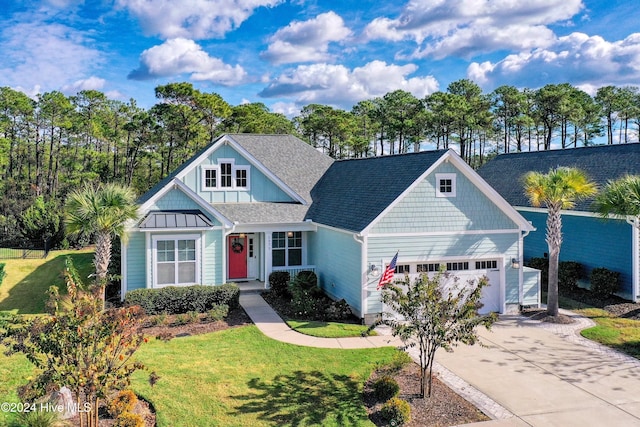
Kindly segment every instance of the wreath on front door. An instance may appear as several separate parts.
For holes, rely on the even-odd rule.
[[[232,247],[232,251],[235,253],[242,253],[243,251],[243,244],[237,241],[233,243],[231,247]]]

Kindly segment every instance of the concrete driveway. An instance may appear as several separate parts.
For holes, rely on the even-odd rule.
[[[475,394],[474,388],[481,392],[476,394],[477,405],[484,407],[494,405],[493,416],[500,419],[471,425],[476,426],[617,426],[640,426],[640,361],[626,356],[579,337],[576,330],[589,325],[587,319],[580,319],[578,324],[573,326],[546,324],[516,316],[501,317],[491,331],[481,330],[482,343],[486,346],[459,346],[451,354],[440,350],[436,355],[436,360],[444,369],[443,375],[446,379],[447,369],[473,387],[462,386],[464,393]],[[491,399],[483,401],[482,393]]]

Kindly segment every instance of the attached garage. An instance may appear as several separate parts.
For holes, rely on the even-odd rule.
[[[445,281],[443,285],[447,288],[452,288],[458,284],[458,287],[467,285],[471,282],[476,283],[484,276],[488,277],[489,285],[483,289],[482,302],[483,306],[480,310],[481,315],[492,312],[501,313],[503,304],[501,296],[503,292],[502,276],[500,268],[503,265],[502,260],[492,259],[481,260],[431,261],[424,263],[407,263],[397,264],[394,277],[396,279],[401,279],[406,273],[413,282],[420,274],[426,273],[432,276],[444,265],[449,276]]]

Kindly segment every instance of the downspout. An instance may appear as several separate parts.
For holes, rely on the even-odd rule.
[[[640,279],[638,276],[640,271],[639,264],[640,261],[639,244],[640,217],[636,217],[626,216],[626,222],[632,226],[632,299],[633,302],[638,302],[638,289],[640,285]]]
[[[361,277],[364,277],[363,283],[361,283],[361,318],[364,319],[367,311],[367,288],[368,284],[367,265],[367,252],[366,237],[359,233],[354,233],[352,237],[355,241],[361,245]]]

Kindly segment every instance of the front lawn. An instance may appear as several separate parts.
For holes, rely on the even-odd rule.
[[[64,282],[62,276],[66,257],[70,256],[81,277],[88,284],[87,276],[93,272],[93,249],[84,249],[79,251],[74,250],[62,251],[51,251],[46,259],[15,259],[2,261],[5,265],[6,276],[0,286],[0,310],[18,314],[35,314],[44,312],[45,304],[48,298],[47,291],[51,285],[58,285],[60,290],[64,292]]]
[[[347,350],[321,349],[296,346],[272,340],[264,336],[254,325],[214,333],[174,339],[168,342],[154,340],[140,348],[139,359],[148,367],[148,371],[135,373],[134,390],[152,402],[157,411],[158,426],[257,426],[316,425],[331,426],[370,425],[361,395],[364,383],[376,366],[390,361],[397,350],[391,347],[375,349]],[[153,387],[147,382],[148,372],[156,372],[161,380]]]
[[[201,427],[206,426],[371,426],[363,401],[362,392],[365,382],[376,367],[391,361],[398,350],[391,347],[372,349],[344,350],[309,348],[282,343],[265,337],[254,325],[206,334],[177,338],[167,342],[153,339],[139,349],[138,358],[148,369],[134,374],[133,387],[136,392],[151,402],[156,409],[158,426]],[[0,359],[0,395],[7,401],[17,402],[15,387],[24,384],[33,371],[32,367],[21,354],[10,358],[2,355]],[[8,425],[13,418],[12,414],[0,413],[0,425]],[[149,372],[155,372],[161,379],[152,387],[148,381]]]
[[[357,337],[368,331],[369,326],[351,323],[330,322],[307,320],[292,320],[290,319],[285,321],[292,329],[300,333],[316,337],[327,338]],[[376,331],[370,331],[367,335],[377,335]]]

